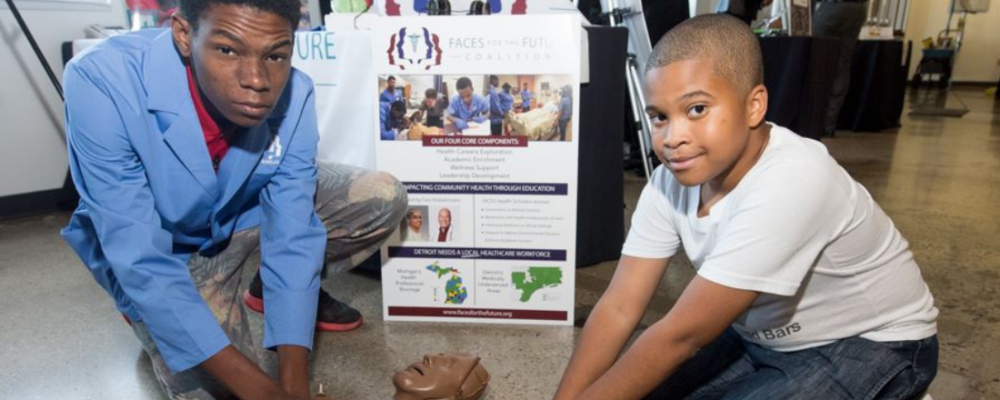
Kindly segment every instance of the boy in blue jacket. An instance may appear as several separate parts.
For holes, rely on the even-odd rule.
[[[320,289],[321,270],[348,270],[374,252],[401,218],[406,202],[405,191],[393,177],[337,165],[316,165],[318,135],[313,85],[307,76],[291,67],[290,60],[301,3],[297,0],[182,0],[170,30],[152,30],[113,37],[73,59],[64,73],[70,169],[82,201],[62,234],[124,314],[152,360],[157,377],[170,398],[309,399],[308,353],[312,346],[314,330],[348,330],[361,325],[361,314]],[[249,309],[265,310],[263,346],[276,352],[261,351],[248,321]],[[277,355],[276,383],[259,365],[273,354]]]

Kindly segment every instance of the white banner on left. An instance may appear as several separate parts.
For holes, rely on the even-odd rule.
[[[317,160],[321,162],[336,162],[368,169],[374,169],[374,138],[377,130],[371,116],[371,104],[375,103],[377,95],[370,87],[376,76],[372,67],[370,32],[353,28],[353,16],[327,16],[327,31],[297,32],[292,66],[309,75],[315,83],[317,114],[320,137]]]

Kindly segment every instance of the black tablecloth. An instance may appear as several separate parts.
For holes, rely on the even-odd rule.
[[[818,37],[769,37],[760,39],[763,56],[765,81],[769,94],[767,120],[788,128],[802,136],[819,140],[823,132],[823,126],[832,86],[832,79],[839,53],[839,40],[830,38]]]
[[[625,72],[628,32],[626,28],[590,27],[587,30],[589,39],[590,83],[581,87],[580,122],[580,143],[576,257],[577,267],[619,258],[624,239],[623,162],[621,153],[625,122],[625,99],[626,87]]]
[[[839,116],[837,128],[842,130],[865,131],[878,131],[884,129],[898,127],[903,110],[910,54],[904,59],[904,47],[901,41],[866,41],[857,41],[853,56],[850,88]]]

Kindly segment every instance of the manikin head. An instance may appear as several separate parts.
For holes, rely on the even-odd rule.
[[[396,373],[393,379],[396,390],[393,400],[477,400],[483,395],[490,379],[490,375],[482,365],[479,357],[465,353],[446,353],[433,355],[425,355],[421,361],[413,363],[407,368]]]

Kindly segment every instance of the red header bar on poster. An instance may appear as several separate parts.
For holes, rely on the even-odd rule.
[[[528,138],[523,136],[423,136],[422,139],[424,147],[528,147]]]

